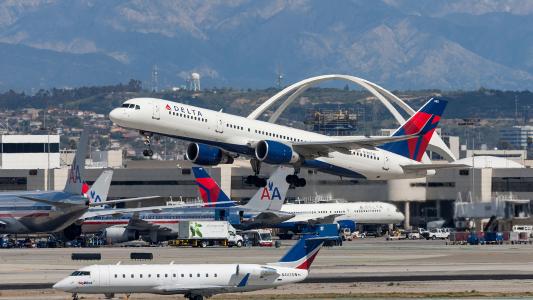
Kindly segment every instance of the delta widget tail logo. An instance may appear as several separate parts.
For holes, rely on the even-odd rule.
[[[395,136],[412,135],[419,134],[411,139],[383,144],[380,148],[420,162],[431,139],[433,134],[437,127],[447,103],[447,101],[439,99],[431,99],[417,112],[392,135]]]
[[[278,188],[273,185],[275,184],[271,181],[269,181],[267,186],[266,186],[263,188],[260,200],[275,200],[277,197],[277,200],[282,200],[282,198]]]
[[[222,191],[218,185],[207,173],[204,168],[198,167],[193,167],[193,173],[196,178],[195,183],[198,185],[201,197],[206,207],[227,207],[234,206],[231,201],[226,194]],[[222,204],[216,204],[219,202],[225,202]]]

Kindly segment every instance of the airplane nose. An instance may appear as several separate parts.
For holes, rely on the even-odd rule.
[[[117,107],[109,113],[109,117],[112,122],[117,123],[121,120],[120,115],[122,115],[122,114]]]
[[[64,291],[67,291],[69,287],[69,285],[66,280],[67,279],[63,279],[53,285],[53,289]]]

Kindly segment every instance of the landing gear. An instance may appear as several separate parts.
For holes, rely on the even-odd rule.
[[[306,186],[306,182],[305,178],[300,178],[296,175],[288,175],[286,178],[287,183],[294,186],[295,187],[302,187]]]
[[[113,299],[115,296],[115,294],[113,293],[105,293],[104,295],[105,299]]]
[[[202,295],[192,294],[186,294],[183,296],[187,299],[192,300],[204,300],[204,297]]]
[[[72,296],[72,300],[79,300],[78,294],[77,293],[73,293]]]
[[[144,136],[144,143],[147,148],[148,149],[143,150],[143,156],[148,157],[149,157],[153,156],[153,152],[151,148],[151,139],[153,135],[151,132],[140,131],[140,134]]]
[[[286,182],[295,187],[304,187],[306,186],[306,182],[305,178],[301,178],[297,175],[299,172],[299,168],[296,168],[295,170],[295,174],[291,175],[288,175],[286,178]]]
[[[267,180],[263,178],[258,177],[260,170],[261,163],[258,159],[254,158],[253,157],[250,161],[254,174],[255,175],[251,175],[246,178],[245,183],[250,185],[254,185],[257,187],[265,187],[267,184]]]

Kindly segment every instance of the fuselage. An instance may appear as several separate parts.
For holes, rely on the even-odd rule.
[[[259,141],[268,140],[280,142],[289,145],[294,142],[337,141],[340,137],[333,137],[294,128],[197,107],[165,100],[150,98],[135,98],[125,102],[122,107],[114,109],[110,114],[110,119],[119,126],[168,136],[199,143],[218,147],[226,151],[251,157],[255,155],[255,147]],[[410,172],[403,171],[402,165],[416,164],[418,162],[379,148],[367,149],[350,150],[349,154],[338,152],[331,152],[324,156],[313,159],[306,159],[301,162],[301,166],[317,169],[323,172],[351,178],[365,178],[371,180],[382,180],[402,178],[413,178],[426,176],[428,171]]]
[[[87,203],[87,198],[80,195],[74,195],[60,191],[22,191],[20,192],[6,192],[0,193],[0,233],[18,234],[41,233],[57,232],[64,229],[81,217],[88,208]],[[19,196],[27,196],[51,201],[66,202],[73,204],[66,207],[60,207],[39,202],[28,200]]]
[[[304,280],[308,274],[308,270],[266,265],[248,264],[168,264],[166,265],[95,265],[83,268],[73,273],[69,276],[55,284],[53,288],[73,293],[104,293],[108,294],[124,293],[184,294],[191,290],[197,290],[200,294],[204,288],[204,293],[209,294],[228,292],[242,292],[263,289]]]

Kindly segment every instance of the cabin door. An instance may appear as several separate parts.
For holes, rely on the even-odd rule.
[[[160,120],[160,107],[157,103],[153,103],[152,105],[153,109],[153,112],[152,119],[156,120]]]

